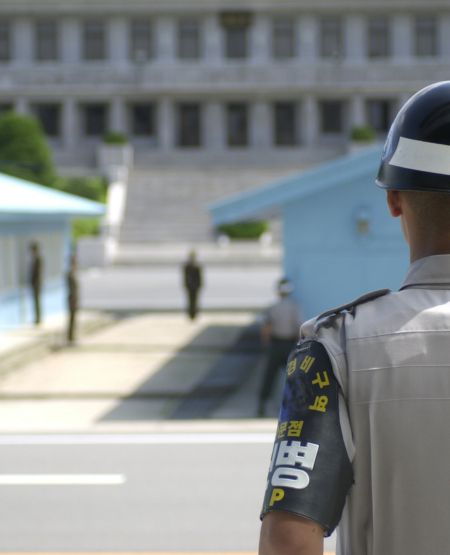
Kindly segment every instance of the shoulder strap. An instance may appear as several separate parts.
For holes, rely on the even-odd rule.
[[[316,320],[315,328],[316,330],[321,327],[330,327],[333,323],[337,316],[343,312],[348,312],[353,315],[357,306],[372,301],[391,292],[391,289],[380,289],[366,294],[356,299],[351,302],[326,311],[319,315]]]

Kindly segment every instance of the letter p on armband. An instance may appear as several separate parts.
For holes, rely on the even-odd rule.
[[[272,492],[272,493],[269,505],[271,507],[276,503],[280,501],[284,498],[285,494],[284,490],[279,488],[274,488]]]

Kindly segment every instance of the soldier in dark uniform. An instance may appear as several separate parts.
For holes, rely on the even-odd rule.
[[[39,243],[35,241],[30,243],[29,247],[31,255],[31,260],[29,282],[32,293],[34,317],[34,324],[39,325],[41,321],[41,293],[43,269],[43,260],[40,252]]]
[[[198,295],[202,285],[202,271],[201,266],[197,263],[195,251],[191,251],[188,260],[183,267],[183,272],[184,286],[186,290],[188,303],[187,310],[189,316],[191,320],[195,319],[198,312]]]
[[[68,321],[67,338],[68,343],[72,343],[75,339],[75,333],[76,315],[78,308],[79,301],[78,282],[76,271],[76,256],[72,255],[70,259],[70,265],[66,276],[67,288],[67,303],[69,317]]]

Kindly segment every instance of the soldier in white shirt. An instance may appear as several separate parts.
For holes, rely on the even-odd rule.
[[[267,310],[261,330],[261,338],[263,345],[267,347],[267,363],[265,368],[264,375],[259,394],[258,411],[258,416],[265,416],[266,404],[272,392],[273,386],[276,379],[287,360],[298,339],[300,320],[300,316],[298,304],[291,296],[293,289],[291,282],[286,278],[282,278],[277,285],[279,300]]]
[[[450,217],[450,82],[441,82],[419,91],[401,109],[390,130],[376,183],[387,191],[387,202],[392,217],[399,217],[410,252],[411,268],[399,292],[377,291],[302,325],[301,341],[287,363],[287,379],[262,514],[260,555],[318,555],[323,553],[323,537],[330,534],[339,523],[337,555],[415,555],[448,553],[450,544],[450,481],[448,473],[450,452]]]

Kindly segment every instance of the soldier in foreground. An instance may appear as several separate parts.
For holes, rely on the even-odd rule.
[[[384,290],[372,293],[304,324],[301,329],[301,340],[288,359],[286,384],[263,508],[260,547],[260,555],[317,555],[323,553],[323,537],[330,534],[339,523],[337,555],[415,555],[447,553],[450,545],[450,481],[448,475],[450,451],[450,202],[450,81],[432,85],[418,92],[401,109],[390,129],[376,183],[387,191],[387,204],[392,216],[400,218],[405,238],[409,246],[411,267],[399,292]]]

